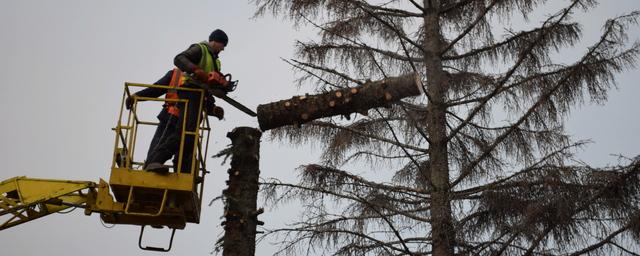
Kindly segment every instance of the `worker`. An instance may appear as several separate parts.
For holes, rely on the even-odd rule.
[[[156,128],[156,130],[149,146],[147,156],[150,156],[160,142],[166,140],[171,133],[178,128],[177,126],[178,120],[178,116],[169,114],[168,110],[170,105],[168,104],[164,104],[161,112],[157,116],[159,122]],[[220,107],[215,105],[215,101],[210,94],[206,94],[204,107],[208,115],[217,117],[221,121],[224,115],[224,110]],[[132,95],[136,97],[153,98],[157,98],[167,93],[167,89],[163,88],[148,87]],[[160,85],[169,86],[172,79],[172,75],[174,74],[174,70],[169,70],[164,76],[154,83],[154,85]],[[125,104],[127,109],[131,109],[133,105],[133,97],[127,97]],[[173,162],[175,167],[177,165],[178,157],[174,157]],[[146,164],[150,162],[146,159],[143,169],[147,169]],[[166,171],[161,170],[158,172],[165,172],[169,170],[165,167]]]
[[[213,71],[220,72],[220,63],[218,59],[218,55],[226,46],[228,42],[228,37],[224,31],[217,29],[208,36],[210,41],[191,45],[188,49],[177,55],[174,59],[174,63],[177,68],[172,76],[172,83],[188,88],[200,89],[198,83],[205,83],[209,81],[209,74]],[[154,150],[148,155],[146,165],[146,170],[166,173],[167,169],[163,164],[174,155],[178,158],[178,153],[181,145],[182,129],[184,123],[185,132],[195,132],[198,125],[201,92],[177,90],[177,98],[187,100],[188,104],[183,103],[171,104],[167,110],[171,115],[178,116],[177,129],[172,129],[166,139],[160,140]],[[191,134],[185,134],[184,138],[181,164],[175,165],[174,168],[183,172],[190,172],[192,168],[192,159],[195,140],[195,135]],[[187,72],[188,76],[181,74]],[[220,117],[224,115],[222,110]],[[183,112],[186,106],[186,113]]]
[[[182,99],[188,100],[186,118],[183,116],[184,103],[167,102],[158,116],[160,121],[150,145],[146,161],[143,169],[160,173],[165,173],[169,170],[163,163],[174,156],[174,169],[178,171],[178,155],[182,133],[182,123],[185,122],[186,131],[194,133],[198,125],[197,121],[200,115],[199,111],[201,92],[177,90],[173,92],[158,88],[147,88],[134,95],[142,97],[158,97],[164,93],[168,94],[165,98]],[[224,31],[217,29],[209,35],[209,41],[191,45],[188,49],[177,55],[174,60],[177,69],[170,71],[156,83],[182,87],[200,89],[197,83],[211,83],[210,73],[220,73],[220,63],[217,56],[227,46],[228,38]],[[195,135],[185,134],[182,158],[182,163],[180,168],[182,172],[190,172],[195,139]],[[214,104],[214,98],[207,94],[205,98],[204,106],[208,114],[216,117],[221,120],[224,116],[224,110]],[[216,86],[223,86],[219,80],[214,82]],[[133,100],[127,99],[128,106]]]

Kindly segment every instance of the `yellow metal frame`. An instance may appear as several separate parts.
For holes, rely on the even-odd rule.
[[[204,139],[208,142],[209,134],[211,129],[210,124],[207,118],[201,119],[203,111],[204,93],[202,89],[197,89],[180,87],[176,88],[166,86],[135,83],[125,83],[125,91],[122,98],[122,102],[116,127],[112,130],[116,131],[116,136],[114,146],[114,157],[112,163],[112,168],[116,166],[116,154],[121,145],[126,153],[126,161],[125,166],[131,169],[135,169],[133,164],[137,164],[139,168],[143,163],[132,160],[134,154],[137,131],[139,125],[158,125],[157,122],[146,121],[139,118],[136,112],[138,102],[145,101],[180,102],[187,105],[188,101],[183,99],[165,99],[131,96],[130,87],[169,89],[181,91],[190,91],[200,93],[199,115],[197,119],[198,125],[195,131],[185,131],[186,123],[182,123],[181,145],[179,151],[178,162],[182,163],[184,144],[184,139],[186,135],[193,135],[195,138],[193,159],[201,161],[192,161],[190,174],[194,175],[194,164],[200,164],[202,169],[206,167],[206,158],[202,158],[202,140]],[[124,104],[127,97],[133,97],[134,103],[130,110],[126,111]],[[204,156],[206,156],[208,149],[208,143],[205,142]],[[186,120],[187,111],[186,106],[182,113]],[[179,165],[177,173],[182,173]],[[127,145],[133,146],[128,150]],[[121,132],[126,129],[126,133]],[[126,119],[124,116],[126,112]]]
[[[163,216],[169,196],[181,195],[183,199],[190,200],[193,207],[192,216],[186,218],[198,223],[203,189],[202,183],[195,183],[196,176],[201,176],[203,181],[206,172],[206,156],[208,152],[208,142],[211,128],[207,118],[203,118],[204,91],[200,89],[185,88],[181,87],[176,88],[165,86],[134,83],[125,83],[125,89],[116,127],[114,129],[116,133],[113,155],[111,176],[109,182],[117,201],[125,202],[124,214],[153,217]],[[141,119],[136,111],[140,102],[147,101],[180,102],[186,107],[180,112],[185,118],[181,120],[186,120],[188,101],[184,99],[164,99],[140,97],[131,94],[131,87],[148,88],[156,88],[196,92],[200,94],[199,114],[195,131],[186,131],[186,123],[182,122],[181,142],[179,148],[177,166],[173,166],[176,172],[163,175],[140,170],[144,162],[133,159],[137,137],[138,125],[158,125],[158,123]],[[137,201],[136,193],[147,193],[162,194],[161,199],[157,200],[155,210],[150,212],[132,210],[132,204]],[[192,161],[189,172],[183,173],[181,169],[184,156],[185,138],[188,134],[194,136]],[[133,106],[127,112],[124,106],[127,97],[133,97]]]

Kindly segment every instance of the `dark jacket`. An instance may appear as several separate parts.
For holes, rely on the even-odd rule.
[[[174,64],[182,71],[191,74],[192,72],[198,65],[202,56],[201,48],[196,44],[192,44],[189,48],[174,57]],[[136,93],[137,96],[141,97],[158,98],[167,92],[167,89],[159,88],[146,88]],[[168,86],[170,83],[172,74],[172,70],[169,70],[164,76],[154,83],[156,85],[164,85]],[[205,97],[205,108],[211,108],[216,100],[210,95],[208,93]],[[214,53],[210,46],[207,43],[206,47],[210,54],[212,55],[214,64],[215,65],[218,55]],[[216,71],[221,67],[215,67]]]
[[[198,65],[202,56],[201,48],[196,44],[192,44],[189,48],[175,56],[174,61],[175,66],[179,68],[182,71],[191,74],[192,72]],[[141,97],[147,97],[156,98],[161,96],[166,93],[166,89],[156,88],[146,88],[135,94]],[[170,69],[164,76],[154,83],[156,85],[164,85],[168,86],[170,83],[172,72]],[[206,46],[213,58],[214,64],[215,65],[218,55],[214,53],[210,46],[207,44]],[[221,67],[216,67],[217,70]]]
[[[202,52],[200,47],[196,44],[192,44],[188,49],[184,51],[179,54],[174,58],[174,65],[184,72],[191,73],[197,68],[199,63],[202,56]],[[215,65],[217,58],[218,60],[218,55],[214,53],[213,49],[207,44],[206,47],[210,54],[212,55],[214,64]],[[215,67],[214,69],[219,71],[219,67]]]

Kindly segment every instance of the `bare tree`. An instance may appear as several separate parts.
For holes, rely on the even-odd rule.
[[[575,12],[592,10],[599,4],[594,0],[567,0],[565,7],[535,21],[529,20],[528,13],[544,10],[545,0],[425,0],[421,1],[305,0],[253,0],[258,7],[257,15],[271,14],[290,18],[298,25],[309,25],[319,30],[319,40],[310,42],[297,42],[298,59],[288,61],[301,72],[300,83],[314,82],[319,91],[361,84],[366,81],[413,72],[421,74],[425,97],[406,100],[391,108],[374,110],[349,122],[334,117],[274,130],[270,134],[273,138],[299,143],[313,141],[324,145],[321,162],[300,167],[301,179],[297,185],[271,180],[262,187],[273,203],[299,198],[305,206],[303,219],[289,227],[270,231],[282,235],[282,254],[298,255],[306,253],[340,255],[569,255],[622,253],[638,255],[640,233],[640,159],[627,159],[610,168],[593,168],[574,160],[573,153],[586,142],[571,140],[562,126],[571,108],[586,101],[606,102],[607,93],[615,84],[615,74],[635,66],[640,44],[628,40],[626,30],[637,23],[639,11],[608,20],[603,26],[602,36],[583,49],[584,53],[570,64],[560,64],[557,57],[583,43],[581,25],[571,19]],[[368,163],[372,170],[361,174],[347,170]],[[524,18],[528,27],[518,29],[510,27],[511,21]],[[390,170],[382,173],[390,179],[377,178],[374,170]]]

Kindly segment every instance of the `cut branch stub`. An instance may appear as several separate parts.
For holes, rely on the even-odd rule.
[[[302,124],[320,118],[341,115],[348,115],[355,112],[360,113],[365,113],[370,109],[380,107],[385,107],[394,102],[407,97],[416,96],[421,94],[420,83],[420,75],[414,73],[397,77],[392,77],[378,81],[370,81],[361,86],[336,90],[320,94],[312,95],[296,96],[288,99],[257,106],[258,121],[261,130],[264,131],[288,125]]]

